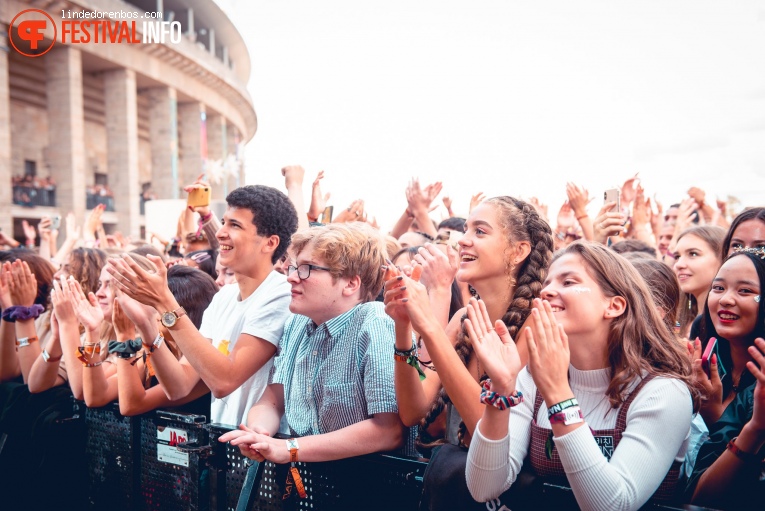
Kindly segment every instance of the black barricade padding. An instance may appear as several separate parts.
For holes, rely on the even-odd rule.
[[[86,438],[86,452],[89,486],[89,498],[91,509],[115,511],[140,509],[138,488],[140,432],[139,425],[141,420],[137,417],[125,417],[121,415],[117,404],[113,403],[101,408],[87,408],[85,413],[87,433]]]
[[[219,424],[203,424],[201,416],[161,411],[131,418],[120,416],[116,403],[106,407],[86,410],[88,478],[90,509],[114,511],[122,510],[263,511],[333,511],[367,509],[418,510],[423,476],[428,461],[386,454],[376,454],[330,462],[297,464],[308,495],[305,499],[298,498],[296,492],[287,500],[283,500],[288,464],[276,465],[270,462],[260,463],[258,477],[251,473],[250,480],[255,484],[249,497],[242,490],[251,462],[234,447],[218,442],[218,437],[233,427]],[[571,488],[544,485],[539,502],[565,502],[571,499]],[[688,506],[656,506],[650,508],[665,511],[673,510],[706,511],[703,507]],[[241,494],[244,502],[237,508]]]
[[[204,427],[205,417],[199,415],[161,411],[141,417],[140,492],[143,509],[169,511],[208,511],[210,507],[210,470],[207,461],[211,452],[207,431]]]

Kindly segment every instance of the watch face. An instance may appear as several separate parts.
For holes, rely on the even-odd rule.
[[[175,325],[177,319],[176,315],[172,312],[165,312],[162,316],[161,321],[164,326],[168,328],[170,328]]]

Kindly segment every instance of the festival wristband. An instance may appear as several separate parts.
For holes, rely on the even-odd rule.
[[[298,452],[299,448],[297,440],[294,438],[286,440],[287,449],[290,453],[290,461],[293,465],[291,466],[287,476],[285,492],[283,499],[287,499],[290,495],[292,490],[293,482],[300,498],[306,498],[307,496],[304,484],[298,470],[294,465],[298,460]]]
[[[551,424],[561,423],[566,426],[584,422],[584,418],[580,408],[576,406],[557,413],[551,416],[549,420]]]
[[[394,359],[405,363],[415,368],[418,373],[420,381],[424,380],[426,376],[424,372],[421,368],[417,354],[416,343],[413,341],[411,350],[399,350],[394,345]]]
[[[568,408],[574,407],[579,405],[579,404],[576,398],[571,398],[553,405],[548,408],[548,418]]]
[[[62,356],[52,357],[44,348],[41,354],[41,355],[43,359],[46,363],[59,362],[62,358]]]
[[[37,342],[39,340],[37,336],[29,336],[31,337],[27,337],[17,338],[16,343],[17,349],[27,347],[33,342]]]

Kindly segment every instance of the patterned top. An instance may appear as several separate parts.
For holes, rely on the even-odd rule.
[[[348,311],[318,326],[306,316],[293,315],[286,323],[278,357],[275,362],[272,382],[284,385],[285,415],[292,434],[297,436],[316,435],[338,430],[367,419],[378,413],[398,413],[394,385],[394,359],[391,353],[395,341],[394,322],[384,313],[384,304],[377,302],[361,303]]]

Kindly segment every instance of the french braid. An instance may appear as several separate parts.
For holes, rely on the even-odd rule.
[[[512,264],[508,261],[508,271],[509,285],[515,287],[509,307],[502,318],[511,336],[515,338],[530,313],[532,300],[540,294],[552,256],[553,248],[552,230],[546,221],[542,219],[531,205],[521,200],[506,196],[489,199],[485,203],[493,204],[498,210],[501,226],[511,243],[521,241],[529,242],[531,250],[526,259],[519,266],[516,279],[512,278]],[[419,446],[427,450],[446,441],[443,439],[434,441],[427,436],[426,430],[438,417],[451,401],[442,387],[428,413],[420,422]],[[464,326],[465,314],[462,319],[463,326],[454,348],[463,364],[467,366],[472,356],[473,349]],[[467,431],[464,422],[460,422],[458,433],[459,442],[464,445],[463,439]],[[480,380],[485,379],[485,375],[481,375]]]

